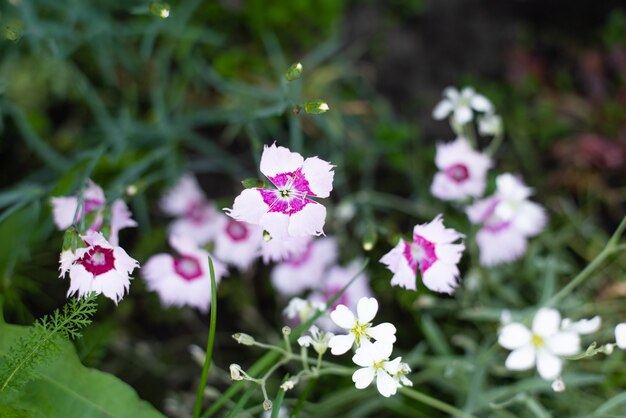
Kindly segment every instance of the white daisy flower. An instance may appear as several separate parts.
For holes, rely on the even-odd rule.
[[[258,226],[235,220],[220,213],[216,214],[216,227],[215,246],[214,251],[217,258],[224,262],[235,266],[241,270],[246,270],[259,255],[261,244],[263,240],[263,231]]]
[[[471,197],[481,197],[485,189],[487,172],[492,165],[491,158],[473,149],[464,137],[460,137],[448,144],[438,144],[435,159],[435,163],[440,171],[435,176],[431,188],[431,193],[436,197],[443,200],[462,200]]]
[[[494,195],[479,201],[465,209],[471,223],[483,225],[475,236],[480,250],[480,263],[484,266],[494,266],[499,264],[512,262],[520,258],[526,251],[528,238],[539,234],[544,228],[547,222],[547,216],[543,207],[528,200],[533,190],[524,185],[522,181],[510,174],[506,173],[498,176],[496,180],[497,189]]]
[[[135,268],[139,267],[139,263],[128,255],[123,248],[111,245],[101,233],[89,230],[86,235],[80,236],[88,247],[78,248],[73,254],[73,261],[69,262],[67,253],[61,257],[61,277],[68,271],[70,278],[70,287],[67,294],[69,296],[76,294],[80,297],[86,297],[91,293],[102,294],[111,299],[117,304],[129,289],[131,279],[130,275]]]
[[[484,96],[476,93],[472,87],[465,87],[459,92],[455,87],[448,87],[443,92],[444,98],[437,105],[433,111],[433,119],[440,120],[445,118],[452,113],[452,117],[455,124],[463,125],[473,120],[473,111],[489,113],[493,111],[493,106],[489,100]]]
[[[619,348],[622,349],[626,350],[626,323],[621,323],[617,325],[615,329],[615,333],[616,343]]]
[[[505,326],[500,330],[498,342],[502,347],[512,351],[506,359],[505,367],[511,370],[528,370],[536,365],[539,375],[546,380],[553,380],[561,375],[562,365],[562,359],[558,356],[571,356],[580,352],[580,339],[578,333],[571,331],[563,331],[559,328],[561,320],[558,310],[547,308],[542,308],[536,314],[533,320],[531,329],[520,323],[514,322]]]
[[[207,312],[211,302],[211,283],[208,259],[210,254],[199,247],[191,238],[171,235],[169,240],[171,245],[179,254],[178,258],[167,254],[158,254],[153,256],[146,262],[142,271],[143,276],[147,283],[148,289],[157,292],[163,305],[168,306],[192,306],[203,312]],[[228,273],[226,267],[212,256],[216,284]]]
[[[235,200],[232,209],[226,209],[227,214],[237,220],[259,225],[274,238],[322,235],[326,216],[326,207],[308,197],[326,198],[330,195],[334,176],[333,165],[316,157],[304,158],[299,154],[284,147],[277,147],[275,143],[270,146],[265,145],[260,164],[260,170],[276,188],[252,188],[244,190]]]
[[[392,344],[387,341],[377,341],[373,343],[365,340],[356,351],[352,359],[354,363],[362,367],[354,372],[352,379],[357,389],[363,389],[367,387],[376,379],[376,386],[380,394],[386,397],[393,395],[397,392],[398,384],[393,376],[398,374],[401,358],[399,357],[389,362],[389,358],[392,352]]]
[[[323,278],[326,268],[336,261],[338,253],[338,248],[336,240],[330,237],[310,240],[303,252],[275,266],[271,273],[271,280],[274,287],[283,295],[295,295],[307,289],[317,287]]]
[[[331,314],[332,321],[341,328],[349,331],[348,335],[336,335],[329,341],[329,346],[333,355],[340,355],[346,353],[355,343],[358,347],[365,341],[372,339],[390,344],[392,344],[397,340],[395,335],[396,329],[392,323],[383,323],[373,327],[371,322],[374,318],[378,310],[378,301],[374,298],[362,298],[357,305],[357,317],[344,305],[339,305]]]
[[[414,226],[412,243],[402,240],[388,253],[379,260],[394,274],[391,280],[391,284],[403,287],[412,290],[416,290],[416,273],[419,267],[425,286],[433,291],[451,294],[457,286],[460,273],[457,265],[466,246],[462,243],[453,243],[464,236],[453,229],[444,228],[442,216],[438,215],[434,220],[429,223]]]

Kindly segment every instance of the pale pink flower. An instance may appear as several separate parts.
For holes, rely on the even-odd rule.
[[[325,269],[336,261],[338,252],[337,242],[334,238],[328,237],[308,241],[310,242],[302,253],[283,262],[274,267],[271,274],[272,285],[282,294],[291,296],[299,293],[307,289],[317,287],[322,280]]]
[[[261,255],[264,263],[267,264],[271,261],[276,262],[282,262],[300,256],[307,248],[312,238],[308,236],[302,237],[295,237],[273,238],[268,234],[264,234],[264,238],[261,247]]]
[[[436,165],[440,171],[435,175],[431,188],[431,193],[436,197],[443,200],[462,200],[471,197],[479,197],[483,195],[486,184],[486,174],[492,164],[490,158],[483,154],[474,150],[469,144],[465,138],[460,137],[448,144],[438,144],[435,160]]]
[[[241,270],[246,270],[259,255],[260,251],[260,247],[263,240],[263,232],[260,227],[244,222],[237,221],[218,212],[216,223],[216,231],[214,252],[217,258],[223,262],[235,266]]]
[[[137,226],[137,222],[131,218],[132,215],[125,202],[120,199],[116,199],[111,206],[111,215],[110,238],[109,240],[111,244],[115,246],[119,245],[119,231],[125,228]]]
[[[277,147],[275,143],[270,146],[265,145],[260,164],[260,170],[277,189],[255,188],[245,189],[235,200],[232,209],[226,209],[227,214],[237,220],[259,225],[274,238],[281,238],[292,236],[322,235],[326,214],[326,207],[308,197],[328,197],[332,188],[334,174],[332,164],[315,157],[304,159],[301,155],[284,147]]]
[[[315,288],[313,292],[308,298],[311,301],[325,304],[330,300],[354,278],[357,276],[350,285],[329,310],[332,311],[340,304],[347,306],[351,310],[356,310],[358,301],[363,298],[369,298],[373,296],[369,283],[369,278],[366,272],[362,270],[363,260],[354,260],[345,267],[337,265],[331,267],[324,273],[322,281]],[[320,328],[329,331],[333,331],[338,330],[337,325],[332,321],[328,315],[322,315],[316,322]]]
[[[429,223],[415,226],[413,232],[413,242],[407,242],[402,239],[392,250],[379,260],[394,274],[390,283],[411,290],[416,290],[416,274],[419,267],[425,286],[433,291],[451,294],[457,286],[460,273],[457,265],[465,248],[464,243],[454,243],[465,236],[452,229],[444,228],[442,216],[438,215],[434,220]]]
[[[161,209],[167,214],[176,218],[171,224],[169,229],[170,235],[184,236],[189,237],[200,245],[204,245],[210,241],[215,237],[216,227],[217,212],[213,204],[209,202],[194,177],[190,174],[186,174],[179,180],[177,184],[162,197],[160,203]]]
[[[547,216],[542,206],[528,200],[533,191],[515,176],[507,173],[498,176],[496,180],[497,189],[494,195],[474,203],[465,210],[472,223],[483,225],[475,237],[480,250],[480,263],[485,266],[494,266],[499,264],[512,262],[520,258],[526,251],[528,238],[539,234],[544,228],[547,222]]]
[[[79,248],[73,253],[69,251],[62,253],[60,261],[61,277],[69,270],[70,282],[68,296],[78,293],[78,297],[86,297],[91,293],[102,294],[111,299],[117,304],[128,291],[131,279],[130,275],[135,268],[139,267],[139,263],[128,255],[122,247],[111,245],[101,233],[90,230],[82,237],[87,247]],[[69,261],[69,254],[73,254],[73,260]]]
[[[180,307],[185,306],[195,307],[203,312],[208,311],[211,301],[211,287],[210,272],[208,260],[210,253],[198,247],[196,243],[189,237],[183,237],[170,235],[170,246],[177,251],[179,256],[175,257],[168,254],[158,254],[151,257],[145,264],[142,273],[147,283],[148,289],[157,292],[163,305]],[[227,268],[213,257],[213,261],[216,283],[227,274]]]
[[[79,201],[78,196],[64,196],[51,198],[53,217],[54,222],[59,230],[64,230],[73,224],[75,215],[77,222],[81,220],[84,213],[89,214],[93,212],[97,212],[95,218],[89,227],[94,230],[98,230],[102,222],[102,217],[101,210],[105,207],[106,201],[102,188],[92,181],[88,180],[86,188],[83,193],[83,207],[77,210]]]

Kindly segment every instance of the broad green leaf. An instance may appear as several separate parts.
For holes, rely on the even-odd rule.
[[[81,364],[73,346],[68,340],[59,344],[60,348],[47,362],[35,369],[35,377],[16,393],[9,393],[0,397],[0,412],[17,417],[30,417],[97,418],[161,418],[165,417],[147,402],[140,399],[135,391],[127,384],[110,374],[94,369],[89,369]],[[16,341],[30,332],[30,327],[11,325],[0,322],[0,356],[0,365],[5,361],[4,357]]]

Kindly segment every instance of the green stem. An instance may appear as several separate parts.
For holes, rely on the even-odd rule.
[[[423,393],[407,387],[403,387],[399,389],[400,393],[417,401],[430,406],[441,411],[449,414],[455,417],[462,418],[477,418],[470,414],[466,413],[459,409],[455,407],[430,396]]]
[[[193,415],[194,418],[200,418],[204,394],[207,382],[215,338],[217,307],[217,295],[215,274],[212,260],[210,256],[208,259],[209,265],[211,284],[211,297],[210,320],[210,325],[205,359],[196,399]]]
[[[486,148],[484,152],[484,154],[489,155],[487,156],[491,157],[496,153],[500,146],[502,142],[504,136],[503,132],[501,132],[494,136],[494,137],[490,143]]]

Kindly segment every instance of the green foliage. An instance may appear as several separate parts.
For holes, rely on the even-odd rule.
[[[20,338],[8,352],[3,360],[3,365],[0,372],[0,395],[7,390],[17,391],[33,377],[32,373],[40,363],[50,360],[51,355],[59,350],[59,342],[63,339],[71,338],[75,339],[81,337],[81,330],[91,323],[92,317],[97,310],[96,295],[92,294],[88,298],[72,299],[60,310],[56,309],[52,315],[47,315],[37,321],[30,331],[27,336]]]
[[[46,358],[46,362],[40,364],[29,382],[15,395],[8,397],[4,393],[0,400],[0,417],[24,417],[39,418],[52,417],[75,418],[93,417],[122,418],[164,418],[149,403],[140,400],[134,390],[117,378],[107,373],[84,367],[80,362],[71,343],[59,340],[55,342],[58,355],[53,358]],[[6,358],[11,358],[18,341],[30,341],[33,335],[33,328],[10,325],[1,322],[0,327],[0,352],[3,356],[2,367],[6,367]],[[70,336],[77,332],[77,324],[84,323],[85,318],[94,303],[90,303],[76,308],[79,313],[65,317],[61,314],[56,318],[49,318],[48,325],[66,330],[70,323],[73,331],[67,331]]]

